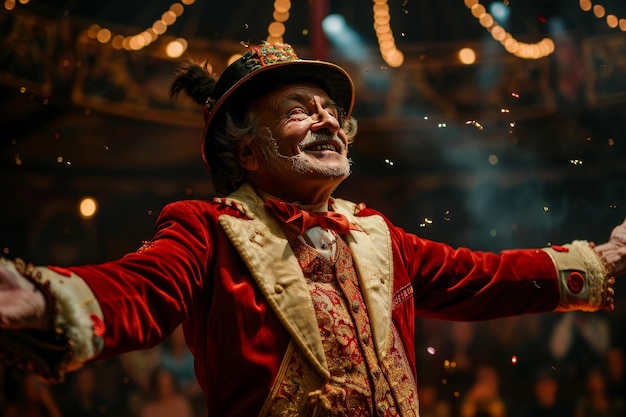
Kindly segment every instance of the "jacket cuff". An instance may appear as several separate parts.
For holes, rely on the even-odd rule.
[[[100,354],[103,348],[104,323],[102,310],[92,291],[78,275],[66,269],[53,266],[35,268],[40,281],[43,285],[48,285],[54,297],[56,304],[56,308],[54,316],[54,325],[57,332],[61,331],[68,340],[71,347],[71,360],[63,366],[69,371],[79,368],[86,362],[94,358]]]
[[[605,266],[588,242],[578,240],[562,246],[555,245],[544,249],[551,257],[554,263],[559,281],[560,291],[560,302],[555,311],[571,311],[575,310],[590,311],[598,311],[602,306],[605,299],[609,276]]]
[[[36,329],[3,330],[0,334],[0,356],[5,362],[29,369],[50,381],[59,382],[63,380],[65,373],[78,368],[101,353],[104,345],[104,329],[103,314],[100,306],[91,290],[81,278],[67,269],[55,267],[36,267],[17,258],[14,262],[8,262],[18,272],[32,283],[44,296],[52,318],[48,329]]]

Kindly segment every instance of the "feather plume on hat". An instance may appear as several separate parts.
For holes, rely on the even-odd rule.
[[[203,66],[193,62],[188,61],[182,63],[177,70],[175,74],[175,78],[170,88],[170,98],[174,100],[182,91],[195,102],[203,107],[214,90],[217,81],[217,77],[210,73],[207,64]]]

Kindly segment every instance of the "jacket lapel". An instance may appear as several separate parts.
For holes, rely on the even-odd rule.
[[[381,216],[354,217],[355,204],[342,199],[334,199],[333,210],[345,215],[349,221],[359,225],[363,231],[352,231],[350,235],[346,235],[346,240],[353,256],[353,260],[367,307],[375,345],[378,352],[382,353],[386,352],[391,335],[392,316],[393,278],[393,255],[390,234],[385,221]]]
[[[296,258],[282,230],[275,220],[265,210],[263,202],[249,185],[245,185],[227,198],[242,208],[249,220],[226,215],[219,216],[219,222],[241,256],[267,301],[302,352],[311,362],[314,368],[326,379],[330,376],[313,306],[306,281]]]
[[[223,214],[219,218],[219,222],[249,269],[254,279],[272,308],[305,356],[310,360],[314,368],[326,379],[330,376],[313,306],[306,281],[296,258],[281,228],[265,209],[265,205],[250,185],[246,184],[221,202],[237,208],[249,218],[243,219]],[[354,212],[355,204],[341,199],[334,199],[333,208],[360,227],[363,231],[351,231],[345,238],[349,246],[368,310],[375,345],[379,353],[384,353],[390,340],[392,320],[393,273],[392,249],[389,231],[384,219],[379,216],[355,217]]]

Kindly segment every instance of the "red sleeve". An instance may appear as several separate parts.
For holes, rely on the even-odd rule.
[[[126,351],[149,347],[158,343],[176,327],[188,318],[195,302],[201,295],[208,264],[212,257],[213,249],[209,238],[216,225],[206,210],[209,204],[196,201],[174,203],[165,207],[157,220],[156,233],[151,241],[146,242],[137,252],[128,254],[119,260],[98,265],[92,265],[69,268],[87,283],[95,295],[103,311],[105,328],[105,348],[102,357],[109,357]]]
[[[450,320],[483,320],[520,314],[553,311],[559,305],[560,293],[556,267],[550,256],[542,249],[521,249],[505,250],[499,253],[475,251],[465,248],[454,249],[448,245],[421,238],[394,226],[388,221],[393,244],[395,277],[397,288],[411,283],[413,289],[415,313],[420,316]]]

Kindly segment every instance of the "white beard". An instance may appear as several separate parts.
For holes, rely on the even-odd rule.
[[[342,160],[340,165],[328,166],[321,161],[308,155],[304,152],[295,155],[289,156],[281,154],[277,143],[268,127],[267,130],[267,138],[268,144],[264,151],[265,158],[268,163],[274,162],[279,163],[287,162],[291,170],[300,174],[317,174],[328,177],[341,178],[347,178],[351,173],[350,169],[351,161],[344,154],[339,154]],[[317,142],[327,142],[330,135],[327,135],[309,132],[299,145],[299,149],[303,149]],[[342,140],[337,140],[337,143],[341,143],[342,148],[341,151],[346,148]]]

